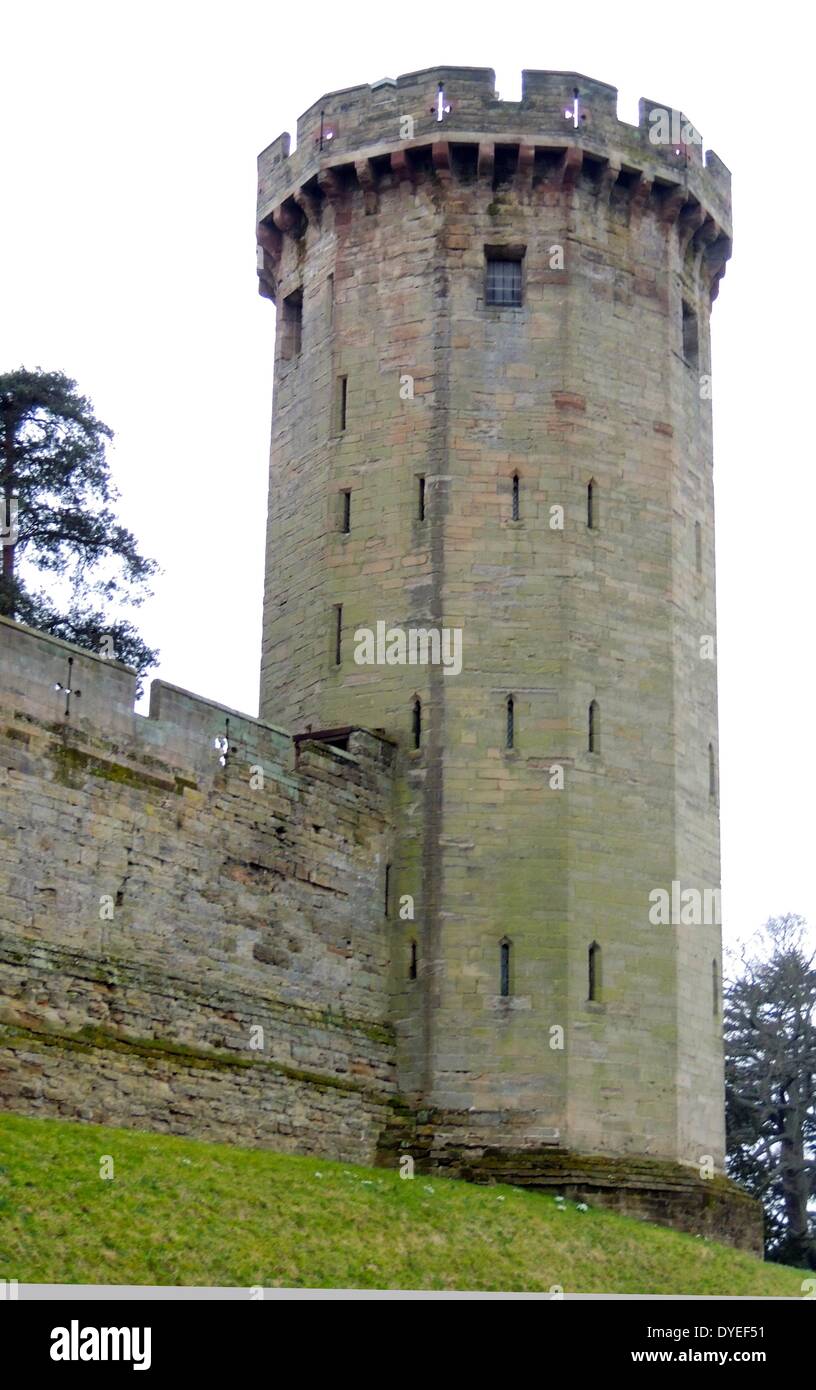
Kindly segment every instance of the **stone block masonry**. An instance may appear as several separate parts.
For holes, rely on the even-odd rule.
[[[260,156],[257,206],[260,292],[275,299],[283,323],[276,358],[260,713],[298,728],[355,722],[384,730],[397,743],[394,889],[417,902],[415,926],[391,920],[392,1001],[401,1088],[423,1106],[470,1115],[472,1138],[515,1148],[556,1141],[577,1152],[669,1158],[694,1166],[724,1161],[722,1013],[711,983],[721,978],[720,925],[656,929],[647,916],[652,889],[679,881],[703,889],[719,886],[718,806],[710,786],[717,745],[716,664],[699,659],[701,634],[716,635],[711,404],[700,377],[710,372],[710,312],[730,250],[729,174],[712,153],[654,141],[653,112],[687,124],[662,104],[643,101],[637,128],[617,120],[615,89],[573,73],[525,73],[522,102],[499,102],[488,69],[432,69],[368,88],[329,94],[300,122],[296,151],[284,139]],[[462,630],[462,672],[449,678],[436,666],[356,664],[353,633],[378,625]],[[496,269],[514,272],[517,292],[509,305],[489,293]],[[322,149],[311,136],[320,111],[333,136]],[[440,85],[451,111],[439,122],[433,109]],[[588,961],[594,942],[597,986],[590,995]],[[507,699],[513,699],[513,747],[507,745]],[[564,769],[563,787],[550,788],[551,765]],[[564,1029],[564,1047],[549,1046],[551,1028]],[[589,708],[596,710],[594,743],[587,742]]]
[[[23,1113],[82,1119],[321,1154],[357,1162],[372,1161],[395,1089],[392,1031],[388,1021],[383,899],[389,840],[392,745],[364,731],[348,730],[336,745],[289,734],[160,682],[153,684],[149,719],[133,713],[135,678],[126,668],[0,619],[0,1105]],[[225,766],[213,740],[229,736]],[[65,716],[68,657],[73,693]]]
[[[716,638],[713,494],[710,315],[731,250],[730,173],[678,110],[644,98],[636,126],[618,119],[616,89],[575,72],[524,72],[521,101],[500,101],[490,69],[441,66],[322,96],[298,121],[296,148],[284,132],[258,158],[258,289],[278,306],[260,710],[297,728],[355,722],[383,730],[396,742],[393,893],[416,903],[415,920],[389,920],[390,983],[400,1089],[418,1123],[408,1141],[433,1169],[593,1186],[643,1196],[631,1208],[689,1217],[724,1165],[720,924],[654,926],[647,915],[651,891],[678,881],[702,891],[719,887],[716,663],[700,659],[701,637]],[[353,657],[355,633],[378,626],[461,630],[462,670],[453,677],[434,664],[362,666]],[[647,1202],[651,1164],[672,1168],[674,1197],[655,1177],[655,1201]],[[598,1158],[605,1172],[591,1176],[574,1156]],[[733,1239],[745,1235],[735,1206]]]

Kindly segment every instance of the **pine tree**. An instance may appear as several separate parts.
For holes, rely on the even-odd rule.
[[[0,578],[0,614],[134,666],[141,678],[159,656],[145,643],[134,626],[120,616],[111,617],[111,609],[122,604],[137,606],[150,594],[149,581],[157,571],[156,563],[140,555],[134,535],[119,523],[112,506],[119,496],[112,482],[106,449],[113,437],[111,429],[96,418],[90,400],[80,395],[76,383],[60,372],[21,369],[0,375],[0,538],[2,542],[2,574]],[[36,585],[38,575],[51,577],[51,593]]]
[[[789,915],[767,922],[764,941],[756,945],[750,955],[743,949],[739,974],[725,988],[726,1107],[729,1174],[763,1202],[766,1220],[766,1253],[770,1259],[816,1269],[816,1214],[811,1209],[816,1193],[816,954],[807,948],[804,921],[799,916]]]

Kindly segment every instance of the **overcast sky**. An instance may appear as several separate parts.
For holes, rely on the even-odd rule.
[[[640,95],[683,109],[733,173],[735,247],[713,317],[724,927],[728,936],[747,934],[771,915],[799,910],[816,926],[814,819],[814,549],[816,542],[813,427],[814,209],[810,112],[812,44],[801,5],[767,11],[742,4],[516,3],[503,9],[456,3],[277,5],[273,3],[41,3],[2,5],[0,288],[0,371],[23,365],[66,370],[117,433],[111,463],[121,492],[120,515],[165,570],[138,620],[146,640],[162,649],[161,677],[249,713],[257,712],[267,463],[275,313],[256,291],[254,221],[256,155],[324,92],[442,63],[493,67],[502,98],[519,98],[521,68],[574,70],[619,87],[619,115],[634,122]]]

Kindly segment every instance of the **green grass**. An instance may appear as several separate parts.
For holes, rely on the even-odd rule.
[[[0,1277],[27,1282],[546,1291],[557,1285],[567,1292],[607,1292],[801,1296],[805,1272],[767,1264],[722,1246],[598,1210],[580,1211],[574,1203],[506,1186],[481,1187],[449,1179],[401,1179],[397,1172],[112,1128],[0,1115]],[[114,1158],[114,1179],[99,1177],[102,1155]]]

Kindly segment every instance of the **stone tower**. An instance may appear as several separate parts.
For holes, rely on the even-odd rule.
[[[709,314],[730,250],[730,174],[678,110],[643,100],[637,127],[618,120],[615,88],[573,73],[524,72],[521,102],[499,101],[489,69],[437,68],[326,95],[299,119],[296,150],[285,133],[259,156],[259,286],[278,306],[260,717],[342,742],[349,725],[382,731],[398,744],[393,861],[380,870],[401,1088],[438,1163],[508,1154],[509,1166],[551,1154],[723,1164],[714,542]],[[392,658],[410,629],[461,631],[461,672],[439,661],[360,663],[361,633],[382,623]]]

